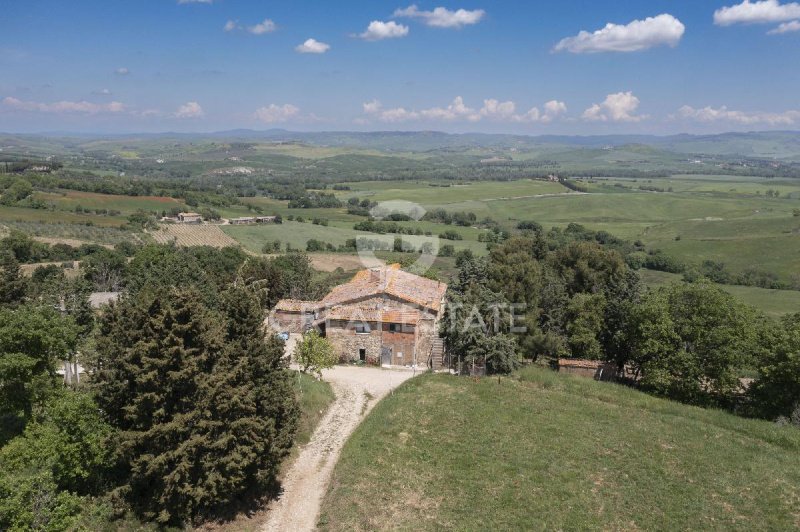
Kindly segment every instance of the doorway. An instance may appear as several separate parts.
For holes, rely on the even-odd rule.
[[[359,361],[364,362],[366,362],[366,349],[364,348],[360,348],[359,351]]]
[[[392,365],[392,347],[383,346],[381,350],[381,365]]]

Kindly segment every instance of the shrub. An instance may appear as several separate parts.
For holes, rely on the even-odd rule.
[[[332,367],[338,361],[332,344],[326,339],[322,337],[314,330],[305,334],[302,341],[295,348],[295,357],[303,372],[315,375],[317,379],[321,379],[321,370]]]

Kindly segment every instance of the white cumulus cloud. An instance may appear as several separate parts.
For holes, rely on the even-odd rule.
[[[576,36],[565,38],[555,45],[554,51],[568,51],[574,53],[623,52],[631,52],[643,50],[662,45],[677,46],[685,31],[685,26],[676,18],[669,14],[661,14],[654,17],[649,17],[643,20],[635,20],[625,25],[609,23],[604,27],[591,33],[586,31],[581,31]]]
[[[326,43],[318,41],[312,38],[310,38],[294,48],[299,53],[322,54],[326,52],[330,49],[330,45]]]
[[[514,102],[512,101],[501,102],[496,99],[485,99],[484,104],[479,113],[481,117],[499,120],[506,120],[511,118],[515,115],[516,106]]]
[[[421,116],[428,119],[451,121],[462,119],[473,122],[480,120],[481,116],[476,110],[466,106],[461,96],[457,96],[449,106],[445,107],[435,107],[423,110],[420,113]]]
[[[357,36],[363,39],[370,41],[374,41],[392,38],[398,38],[407,36],[409,32],[409,27],[395,22],[395,21],[384,22],[375,20],[370,23],[365,31]]]
[[[647,115],[639,115],[635,114],[641,101],[630,91],[608,95],[602,104],[594,104],[583,112],[582,119],[590,121],[638,122],[647,118]]]
[[[299,113],[299,108],[290,104],[279,105],[273,104],[257,109],[254,116],[258,120],[266,124],[285,122],[296,117]]]
[[[277,25],[273,21],[269,19],[264,19],[264,21],[255,25],[247,27],[247,31],[252,34],[257,35],[261,35],[273,32],[277,29]]]
[[[125,105],[116,101],[103,104],[99,104],[86,101],[60,101],[51,103],[47,103],[31,101],[25,101],[12,97],[5,97],[2,101],[3,105],[17,111],[24,111],[61,114],[66,113],[96,114],[103,113],[120,113],[126,111]]]
[[[776,35],[799,31],[800,31],[800,20],[794,20],[794,21],[782,23],[777,27],[767,32],[769,36],[770,35]]]
[[[772,23],[800,19],[800,3],[795,2],[782,4],[777,0],[765,0],[753,2],[745,0],[740,4],[723,7],[714,12],[714,24],[722,26],[728,26],[741,23]]]
[[[714,122],[725,121],[745,125],[764,124],[770,126],[787,126],[800,123],[800,111],[794,110],[785,111],[780,113],[768,112],[747,112],[729,109],[725,106],[714,108],[709,106],[702,108],[696,108],[686,105],[678,110],[678,118],[703,122]]]
[[[502,101],[492,98],[483,100],[483,106],[479,109],[470,108],[461,96],[457,96],[447,107],[435,107],[419,110],[408,109],[404,107],[384,108],[378,100],[373,100],[362,104],[364,114],[379,121],[392,123],[422,120],[451,122],[456,121],[477,122],[483,120],[513,123],[535,122],[548,123],[567,111],[566,104],[556,100],[552,100],[544,104],[544,113],[535,107],[522,114],[517,114],[515,101]],[[357,123],[364,124],[367,120],[362,118]]]
[[[481,9],[472,10],[458,9],[454,11],[441,7],[437,7],[431,11],[420,10],[415,4],[403,9],[397,9],[392,16],[400,18],[416,18],[422,20],[424,24],[434,27],[445,28],[460,28],[466,25],[472,25],[478,23],[485,15],[485,11]]]
[[[230,32],[241,28],[237,21],[232,20],[228,20],[224,26],[223,28],[225,32]]]
[[[205,114],[202,108],[198,102],[192,101],[181,105],[173,115],[176,118],[186,119],[203,117]]]
[[[126,67],[120,67],[115,70],[115,73],[118,75],[128,75],[130,72],[128,68]]]

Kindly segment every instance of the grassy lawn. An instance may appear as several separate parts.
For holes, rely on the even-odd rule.
[[[761,310],[769,316],[776,317],[791,313],[800,312],[800,291],[786,290],[776,290],[745,286],[725,285],[717,285],[722,289],[737,297],[744,302]],[[658,287],[681,281],[683,275],[643,269],[639,273],[644,283],[650,287]]]
[[[489,530],[494,529],[667,529],[790,529],[800,527],[800,431],[763,421],[743,419],[720,411],[705,410],[660,399],[621,386],[557,374],[545,369],[530,367],[511,378],[474,380],[446,375],[427,375],[405,382],[393,395],[382,400],[346,443],[323,505],[319,526],[328,530],[423,529]]]

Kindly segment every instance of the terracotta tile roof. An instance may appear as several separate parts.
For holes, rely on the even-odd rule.
[[[392,309],[383,311],[382,316],[382,322],[387,323],[416,324],[419,320],[420,316],[420,312],[416,310],[407,310]]]
[[[312,312],[316,310],[320,302],[291,299],[283,299],[278,302],[275,307],[275,311],[294,312]]]
[[[347,283],[335,287],[321,302],[321,306],[327,308],[369,297],[386,294],[406,302],[438,312],[443,298],[447,288],[446,284],[435,281],[400,270],[400,264],[393,264],[388,266],[368,269],[360,271]]]
[[[389,323],[415,324],[419,321],[420,313],[417,309],[381,309],[379,308],[347,305],[332,308],[327,313],[326,318],[330,320],[361,321]]]
[[[326,315],[326,319],[331,320],[356,321],[360,321],[377,322],[381,321],[382,313],[380,309],[357,307],[359,306],[348,306],[336,307],[329,310]]]

